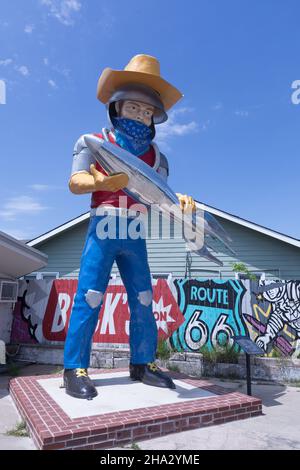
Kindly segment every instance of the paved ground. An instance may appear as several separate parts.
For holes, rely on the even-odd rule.
[[[157,449],[172,450],[234,449],[300,449],[300,388],[282,385],[260,384],[253,384],[253,395],[262,398],[264,415],[260,417],[178,433],[151,440],[137,442],[139,449],[159,450]],[[0,450],[9,449],[19,450],[24,449],[35,449],[34,444],[29,437],[6,436],[6,432],[15,428],[17,423],[21,420],[7,390],[9,375],[0,374]],[[33,365],[17,370],[19,376],[26,375],[43,375],[57,372],[58,368],[54,366],[43,366]],[[222,381],[212,378],[208,379],[229,389],[245,392],[245,387],[243,381]],[[124,448],[131,448],[130,444]]]

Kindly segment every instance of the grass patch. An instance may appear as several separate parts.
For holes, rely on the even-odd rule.
[[[15,377],[19,376],[20,371],[22,368],[21,366],[13,362],[8,362],[7,365],[7,371],[8,375]]]
[[[246,379],[241,379],[241,377],[239,376],[235,376],[238,374],[228,374],[226,377],[226,378],[223,376],[217,376],[219,375],[213,376],[222,382],[226,383],[227,382],[234,381],[237,383],[241,384],[242,387]]]
[[[62,370],[64,370],[62,366],[57,366],[51,373],[51,375],[59,374],[60,373],[64,371]]]
[[[10,436],[21,437],[29,437],[29,434],[27,430],[25,421],[22,421],[16,425],[15,428],[12,429],[6,432],[6,435]]]
[[[141,449],[137,443],[133,442],[132,441],[131,448],[131,449],[136,450],[141,450]]]
[[[300,380],[293,380],[286,383],[288,384],[286,385],[298,388],[300,388]]]
[[[257,280],[257,278],[255,274],[251,273],[244,263],[231,263],[232,267],[232,271],[235,272],[240,273],[238,272],[243,273],[251,280]]]
[[[274,358],[281,358],[285,357],[282,353],[281,351],[276,348],[273,348],[271,352],[269,357]]]
[[[172,351],[167,341],[165,340],[159,339],[156,353],[156,357],[159,359],[163,360],[167,360],[171,357]]]
[[[167,365],[168,370],[175,372],[180,372],[180,370],[178,366],[177,365],[173,365],[169,363]]]
[[[230,372],[232,373],[228,373],[226,377],[230,380],[238,380],[240,379],[240,375],[238,373]]]
[[[208,363],[214,364],[219,363],[224,363],[237,364],[238,362],[239,354],[236,350],[235,348],[231,348],[227,346],[223,348],[210,350],[206,346],[202,348],[198,351],[203,355],[204,362],[205,361]]]

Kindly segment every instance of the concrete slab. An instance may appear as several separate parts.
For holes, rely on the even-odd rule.
[[[155,406],[166,405],[172,403],[180,403],[185,401],[217,396],[215,394],[206,390],[180,380],[173,380],[176,386],[175,390],[151,387],[139,382],[133,382],[128,375],[128,371],[124,372],[113,373],[103,373],[99,379],[99,374],[91,374],[90,377],[93,380],[98,392],[98,396],[91,401],[81,400],[78,407],[78,399],[68,396],[63,388],[60,388],[62,382],[61,378],[50,378],[37,381],[49,395],[65,412],[71,418],[77,418],[102,414]]]
[[[34,443],[30,437],[22,437],[12,436],[6,435],[7,432],[15,429],[18,424],[22,421],[22,419],[11,397],[7,388],[8,381],[6,377],[1,377],[0,384],[0,417],[1,415],[0,424],[0,450],[33,450],[37,448]]]
[[[0,435],[0,450],[36,450],[36,445],[35,447],[34,443],[31,438],[27,437],[16,437],[12,436]]]
[[[216,424],[221,424],[231,420],[245,419],[261,414],[261,400],[233,391],[229,391],[206,380],[200,380],[174,372],[170,373],[178,387],[175,391],[147,386],[138,382],[129,381],[127,368],[109,372],[104,370],[89,373],[99,387],[100,395],[92,401],[77,400],[64,394],[64,390],[58,388],[62,380],[60,376],[28,377],[17,378],[10,382],[10,393],[19,411],[25,420],[37,447],[41,449],[97,449],[113,447],[117,444],[122,444],[147,438],[148,439],[189,429]]]

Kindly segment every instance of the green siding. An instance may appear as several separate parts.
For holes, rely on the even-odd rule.
[[[192,277],[218,277],[220,271],[223,278],[235,277],[230,266],[235,262],[243,262],[250,271],[267,272],[267,277],[273,277],[285,279],[300,279],[300,249],[293,246],[234,223],[220,217],[215,216],[233,240],[232,247],[236,252],[236,258],[219,247],[217,257],[223,261],[224,266],[220,267],[192,253]],[[49,259],[48,266],[41,271],[58,271],[61,278],[78,278],[80,258],[84,243],[88,222],[88,220],[60,234],[45,242],[34,247],[47,254]],[[177,238],[170,239],[164,226],[162,233],[162,238],[159,238],[158,224],[156,224],[150,238],[147,239],[148,257],[151,271],[153,274],[161,272],[172,273],[174,277],[183,277],[185,273],[186,257],[185,241],[179,235],[178,227],[174,228]],[[111,273],[118,273],[115,263]]]

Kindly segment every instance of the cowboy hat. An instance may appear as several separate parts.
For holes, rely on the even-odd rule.
[[[100,77],[98,82],[97,93],[97,97],[102,103],[107,104],[112,96],[118,89],[127,84],[141,84],[149,87],[158,93],[166,111],[170,109],[183,95],[180,91],[165,80],[160,75],[160,65],[158,60],[154,57],[144,54],[135,55],[126,66],[124,70],[113,70],[110,68],[105,68]]]

